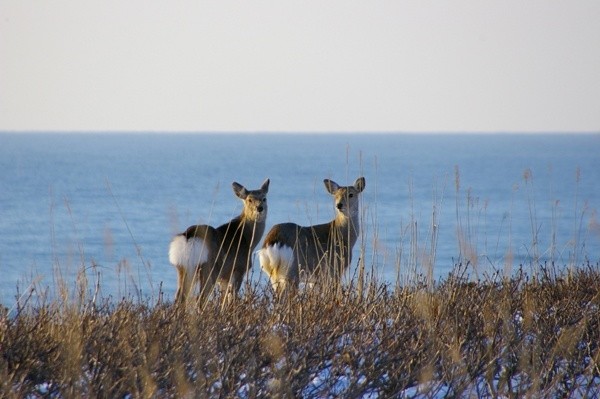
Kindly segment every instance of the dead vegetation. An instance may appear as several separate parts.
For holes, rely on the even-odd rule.
[[[339,290],[317,289],[300,292],[297,297],[275,302],[269,291],[259,287],[247,290],[240,300],[223,309],[215,300],[201,310],[190,311],[159,299],[151,303],[128,300],[77,304],[53,303],[20,309],[9,315],[5,309],[0,316],[0,397],[39,397],[96,397],[101,398],[188,397],[243,398],[266,397],[484,397],[588,397],[600,389],[600,270],[598,265],[586,265],[571,273],[543,273],[535,279],[519,272],[510,278],[491,277],[475,282],[461,278],[458,272],[431,287],[424,281],[397,288],[373,281],[365,283],[363,293],[353,286]]]

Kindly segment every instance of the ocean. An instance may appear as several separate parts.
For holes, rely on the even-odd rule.
[[[600,134],[200,134],[0,133],[0,303],[11,309],[19,301],[39,302],[62,296],[77,297],[79,289],[102,298],[155,298],[160,294],[170,301],[176,289],[176,273],[168,261],[168,246],[172,236],[193,224],[221,224],[241,212],[241,203],[234,195],[230,185],[235,180],[250,189],[258,188],[266,178],[270,178],[268,226],[288,220],[304,225],[327,222],[334,216],[333,203],[322,182],[325,177],[347,186],[360,176],[367,178],[361,206],[362,235],[354,249],[354,261],[345,279],[355,277],[359,263],[384,282],[394,284],[419,274],[442,281],[456,264],[463,263],[466,276],[475,279],[498,273],[512,273],[522,264],[526,271],[535,273],[540,265],[579,267],[600,262]],[[248,279],[258,284],[268,284],[256,261]]]

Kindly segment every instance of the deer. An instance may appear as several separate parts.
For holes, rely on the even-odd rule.
[[[299,287],[300,277],[305,275],[313,280],[319,276],[331,277],[335,281],[340,279],[342,274],[350,264],[352,259],[352,250],[358,238],[360,230],[359,219],[359,194],[364,190],[366,182],[364,177],[359,177],[352,186],[341,186],[329,179],[324,180],[325,189],[334,197],[335,211],[335,218],[328,223],[306,226],[300,226],[294,223],[283,223],[274,225],[267,234],[262,247],[258,252],[261,269],[268,275],[272,287],[276,294],[280,295],[284,292],[293,292]]]
[[[169,247],[169,261],[177,269],[178,285],[175,297],[175,303],[186,303],[196,284],[200,284],[200,293],[197,299],[202,301],[209,297],[217,284],[226,301],[231,302],[238,294],[246,272],[251,268],[251,260],[254,250],[260,241],[265,230],[267,211],[267,196],[270,180],[266,179],[260,188],[256,190],[248,190],[237,182],[232,182],[233,192],[243,203],[241,214],[216,228],[208,225],[194,225],[189,227],[182,233],[175,236],[172,240]]]

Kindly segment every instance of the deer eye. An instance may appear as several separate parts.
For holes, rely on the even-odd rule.
[[[349,194],[349,198],[351,198],[355,195],[352,193],[351,193]]]
[[[263,198],[262,201],[263,202],[267,202],[267,198]]]

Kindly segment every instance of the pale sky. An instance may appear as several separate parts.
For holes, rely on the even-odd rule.
[[[272,131],[327,132],[334,131],[465,132],[600,131],[600,0],[578,0],[322,1],[272,1],[36,0],[0,0],[0,131],[42,130],[63,131]]]

